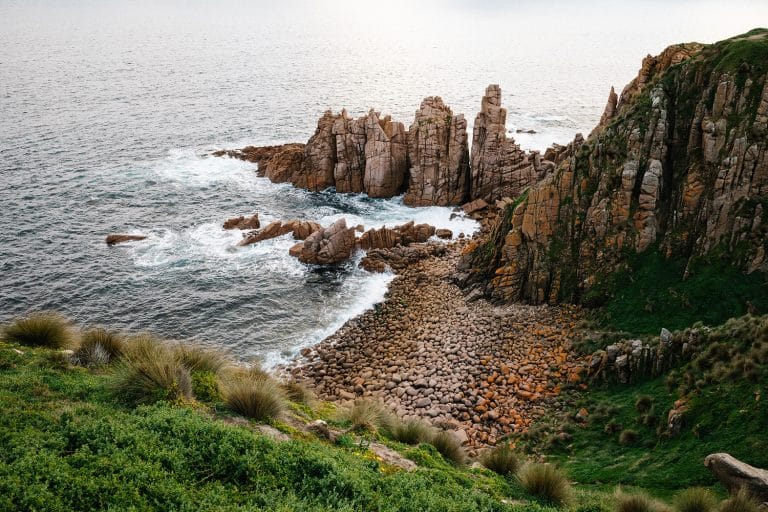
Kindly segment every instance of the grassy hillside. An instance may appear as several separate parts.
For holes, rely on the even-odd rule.
[[[715,485],[715,480],[703,465],[703,459],[710,453],[727,452],[748,463],[760,467],[768,467],[768,438],[765,433],[768,422],[768,315],[759,317],[745,316],[711,329],[700,325],[673,335],[687,340],[695,329],[701,336],[695,357],[665,375],[628,385],[593,383],[587,391],[573,392],[568,413],[544,418],[524,437],[523,444],[533,453],[543,454],[567,467],[573,478],[583,483],[626,484],[649,488],[661,495],[667,495],[682,487]],[[686,400],[686,408],[680,433],[672,436],[667,429],[668,413],[679,399]],[[583,408],[587,413],[586,418],[576,418],[576,413]]]

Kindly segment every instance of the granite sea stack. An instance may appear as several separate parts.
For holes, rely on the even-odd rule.
[[[229,156],[258,163],[258,173],[277,183],[287,182],[304,189],[318,191],[333,187],[341,193],[365,193],[371,197],[388,198],[403,194],[405,203],[412,206],[439,206],[460,205],[481,198],[488,201],[517,196],[522,190],[534,184],[555,167],[555,162],[547,159],[556,157],[561,147],[553,145],[542,158],[538,152],[524,152],[506,132],[506,110],[501,107],[501,91],[498,85],[490,85],[482,102],[473,133],[473,156],[470,163],[469,138],[464,114],[455,114],[438,95],[425,98],[416,112],[414,120],[406,132],[404,125],[371,109],[367,115],[353,120],[344,109],[337,115],[327,110],[318,122],[315,132],[306,144],[287,144],[283,146],[254,147],[214,152],[215,156]]]

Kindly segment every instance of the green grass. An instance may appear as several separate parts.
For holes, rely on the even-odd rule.
[[[747,312],[749,304],[759,312],[768,314],[768,287],[767,276],[758,272],[746,275],[733,266],[719,261],[713,257],[708,261],[694,262],[689,268],[689,276],[684,280],[686,265],[684,260],[664,258],[658,251],[650,251],[629,258],[629,269],[613,274],[595,286],[582,300],[586,306],[595,308],[593,315],[600,327],[626,332],[632,335],[658,334],[662,327],[672,330],[684,328],[700,321],[707,325],[718,325],[730,318],[740,316]]]
[[[108,386],[117,367],[86,368],[52,362],[50,349],[24,347],[17,353],[19,345],[0,342],[0,469],[0,510],[183,510],[422,511],[515,511],[542,512],[551,510],[531,499],[521,488],[485,470],[470,470],[453,467],[429,444],[412,449],[429,463],[410,473],[385,465],[356,443],[345,449],[302,435],[291,441],[277,443],[244,425],[231,425],[213,417],[221,405],[192,402],[163,401],[134,407],[115,400]],[[501,502],[508,498],[524,501],[512,507]]]

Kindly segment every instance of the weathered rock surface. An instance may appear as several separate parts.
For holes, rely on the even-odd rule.
[[[256,229],[260,228],[260,223],[258,213],[257,213],[249,217],[241,216],[228,219],[223,223],[223,229],[228,230],[236,229],[243,230]]]
[[[500,217],[495,230],[497,251],[489,258],[481,243],[464,261],[479,282],[490,280],[485,289],[495,300],[522,300],[538,303],[580,299],[600,277],[623,267],[627,255],[657,248],[667,257],[694,258],[718,249],[743,271],[768,271],[768,140],[768,91],[765,68],[737,61],[725,66],[723,58],[734,39],[711,45],[675,45],[656,57],[646,58],[638,75],[623,91],[615,108],[609,102],[605,117],[613,119],[585,140],[578,138],[566,147],[554,147],[545,154],[558,168],[533,187],[521,203]],[[754,52],[765,52],[768,31],[758,30],[737,39],[741,45],[752,43]]]
[[[322,229],[318,223],[310,221],[296,220],[292,220],[284,222],[278,220],[270,223],[264,228],[260,230],[251,232],[245,235],[242,241],[238,243],[239,247],[248,245],[287,234],[292,233],[295,240],[304,240],[313,233]]]
[[[113,245],[133,241],[139,241],[144,240],[148,237],[143,235],[123,234],[111,234],[106,237],[105,241],[107,245]]]
[[[291,249],[291,254],[296,256],[304,263],[325,265],[338,263],[349,258],[355,250],[355,228],[348,228],[345,219],[340,219],[328,227],[316,231],[307,237],[303,244],[298,245]]]
[[[404,126],[401,122],[393,122],[389,116],[380,119],[379,114],[371,111],[365,119],[365,132],[366,136],[365,153],[365,159],[364,190],[370,197],[385,198],[393,197],[401,192],[407,171],[407,141]]]
[[[481,109],[476,118],[473,130],[471,173],[471,194],[473,198],[480,198],[490,202],[503,197],[517,197],[526,188],[536,183],[538,179],[538,173],[535,165],[539,154],[528,154],[520,149],[513,139],[506,136],[506,109],[501,107],[501,91],[498,85],[489,85],[481,102]]]
[[[437,205],[457,205],[467,201],[470,191],[469,174],[469,158],[467,124],[463,114],[454,115],[452,111],[440,97],[427,97],[422,102],[408,133],[408,159],[410,163],[408,188],[404,200],[406,204],[414,206]]]
[[[751,466],[726,453],[709,454],[705,459],[704,464],[721,483],[732,493],[744,488],[752,497],[762,503],[768,503],[768,471]]]

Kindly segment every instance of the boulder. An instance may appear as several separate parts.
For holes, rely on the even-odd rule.
[[[121,234],[109,234],[105,240],[107,245],[113,245],[133,241],[139,241],[144,240],[148,237],[143,235]]]
[[[740,461],[727,453],[717,453],[708,455],[705,459],[704,464],[729,492],[733,493],[743,488],[753,497],[761,502],[768,502],[768,471],[763,469],[759,469]]]
[[[298,259],[304,263],[325,265],[338,263],[348,259],[355,250],[355,229],[347,227],[345,219],[340,219],[329,227],[321,229],[311,234],[304,242],[300,251],[292,249],[292,254],[298,254]]]
[[[238,246],[244,246],[291,233],[293,234],[294,239],[300,240],[304,240],[313,233],[321,229],[321,226],[315,222],[294,219],[286,222],[280,221],[274,221],[269,224],[263,229],[258,231],[254,231],[245,235],[242,241],[238,243]]]
[[[438,238],[445,239],[451,239],[453,236],[453,232],[449,229],[441,228],[435,230],[435,234]]]
[[[463,205],[462,208],[467,215],[484,210],[490,206],[484,199],[481,198],[474,200]]]
[[[228,219],[223,223],[223,229],[228,230],[236,229],[245,230],[251,230],[260,228],[260,223],[258,213],[257,213],[249,217],[241,216]]]

